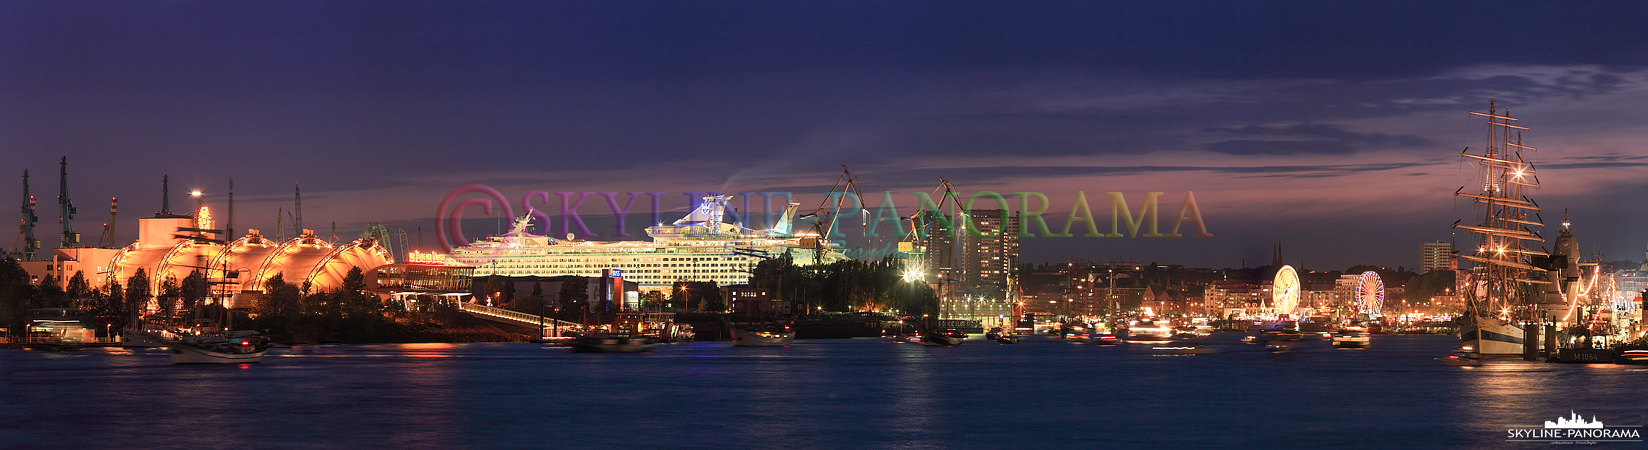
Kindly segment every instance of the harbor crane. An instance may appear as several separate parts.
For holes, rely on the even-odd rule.
[[[36,213],[36,198],[29,193],[29,171],[23,170],[23,195],[24,203],[22,207],[22,217],[19,229],[19,235],[10,252],[13,257],[23,261],[34,261],[35,253],[40,247],[40,241],[35,238],[33,231],[34,225],[38,220]]]

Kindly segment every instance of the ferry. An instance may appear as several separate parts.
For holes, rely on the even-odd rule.
[[[625,280],[638,283],[643,291],[664,290],[678,281],[713,281],[721,285],[748,283],[750,268],[762,259],[789,255],[797,265],[827,264],[844,258],[840,243],[822,239],[817,232],[793,232],[797,203],[790,202],[772,228],[760,230],[746,228],[740,223],[726,223],[729,195],[708,195],[686,216],[670,224],[659,224],[645,229],[651,240],[601,241],[582,240],[569,233],[564,240],[528,232],[534,213],[530,212],[515,221],[510,231],[502,236],[493,236],[452,250],[446,257],[458,263],[476,267],[474,276],[557,276],[566,275],[596,277],[609,269],[620,274]]]

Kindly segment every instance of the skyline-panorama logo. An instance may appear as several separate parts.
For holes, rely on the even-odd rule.
[[[1569,417],[1559,417],[1554,421],[1545,421],[1543,428],[1529,427],[1520,427],[1507,429],[1507,442],[1534,442],[1550,444],[1580,444],[1589,445],[1604,442],[1643,442],[1640,434],[1642,425],[1623,425],[1607,426],[1594,415],[1588,420],[1571,409]]]

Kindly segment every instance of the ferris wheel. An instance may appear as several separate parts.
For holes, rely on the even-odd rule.
[[[1370,318],[1379,317],[1385,295],[1383,284],[1381,279],[1375,271],[1366,271],[1358,277],[1355,288],[1358,313],[1365,314]]]
[[[1272,304],[1275,313],[1279,315],[1292,314],[1294,309],[1298,306],[1300,295],[1300,285],[1298,275],[1295,269],[1288,265],[1283,265],[1274,278],[1272,290],[1273,295]]]

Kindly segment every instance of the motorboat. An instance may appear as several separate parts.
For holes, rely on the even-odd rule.
[[[1457,351],[1447,356],[1435,358],[1446,366],[1479,366],[1483,364],[1482,358],[1480,353],[1463,351]]]
[[[165,342],[174,364],[240,364],[259,363],[271,345],[268,338],[255,331],[214,331],[197,334],[178,334],[176,339]]]
[[[732,340],[734,346],[789,346],[795,340],[796,332],[790,325],[774,325],[765,327],[747,328],[732,328]]]
[[[1366,328],[1353,326],[1340,329],[1331,335],[1331,341],[1333,346],[1337,348],[1365,348],[1369,346],[1370,342],[1370,337]]]
[[[1152,347],[1152,352],[1158,354],[1180,354],[1187,355],[1220,353],[1224,351],[1224,346],[1220,345],[1208,345],[1195,342],[1184,342],[1176,341]]]
[[[1173,328],[1147,320],[1137,322],[1128,328],[1127,342],[1134,343],[1160,343],[1170,341],[1174,333]]]
[[[949,346],[960,345],[968,335],[956,329],[944,329],[926,333],[921,340],[922,344],[937,346]]]
[[[661,340],[653,337],[634,335],[592,335],[574,338],[570,344],[573,352],[584,353],[631,353],[646,352],[661,344]]]

